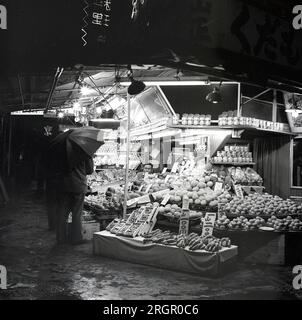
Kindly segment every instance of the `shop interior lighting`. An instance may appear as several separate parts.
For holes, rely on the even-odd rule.
[[[81,104],[78,102],[74,102],[73,105],[73,110],[76,111],[81,111]]]
[[[102,114],[103,110],[102,107],[96,107],[96,109],[95,109],[97,114]]]
[[[178,80],[180,81],[174,80],[170,80],[172,81],[146,81],[144,82],[146,86],[193,86],[210,85],[216,82],[202,81],[190,81]],[[124,82],[119,83],[124,86],[128,86],[132,83],[131,82]],[[229,82],[231,83],[229,84],[235,84],[233,83]]]
[[[288,113],[292,113],[291,114],[293,118],[297,118],[298,116],[302,114],[302,110],[301,109],[291,108],[289,109],[284,110]]]
[[[302,99],[300,98],[296,98],[294,94],[293,93],[292,98],[290,98],[288,103],[287,104],[287,109],[285,109],[286,112],[291,114],[293,118],[297,118],[301,113],[302,115]]]
[[[219,87],[214,87],[213,91],[209,93],[206,97],[206,100],[211,103],[216,104],[222,101],[222,97],[220,91],[221,86],[222,82],[219,85]]]
[[[81,94],[82,96],[86,96],[91,94],[95,92],[95,90],[85,85],[81,86],[81,90],[80,88]]]
[[[57,116],[59,117],[57,118],[63,119],[64,117],[64,113],[65,112],[59,111]]]

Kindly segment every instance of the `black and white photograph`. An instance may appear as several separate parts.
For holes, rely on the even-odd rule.
[[[0,0],[0,302],[15,300],[99,300],[97,319],[156,317],[174,319],[178,317],[201,318],[204,300],[302,300],[302,1],[265,0]]]

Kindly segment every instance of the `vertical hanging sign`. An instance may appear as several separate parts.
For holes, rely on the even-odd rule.
[[[92,31],[92,33],[97,35],[96,40],[94,37],[94,41],[104,44],[107,40],[107,34],[109,30],[111,21],[112,4],[112,0],[83,0],[83,25],[81,30],[82,32],[82,42],[83,48],[90,44],[89,42],[91,38],[89,32]]]

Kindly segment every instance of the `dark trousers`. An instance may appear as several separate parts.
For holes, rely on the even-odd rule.
[[[68,241],[68,218],[70,211],[72,214],[71,237],[71,242],[75,244],[82,241],[82,213],[84,201],[85,193],[61,193],[59,196],[58,206],[57,213],[57,243],[64,243]]]
[[[47,212],[48,220],[48,226],[49,230],[53,230],[56,228],[57,210],[58,204],[57,193],[54,191],[48,191],[46,195]]]
[[[48,226],[50,230],[55,230],[57,224],[56,222],[57,218],[58,200],[59,202],[57,188],[58,188],[57,181],[54,179],[47,179],[46,184],[46,202],[47,210],[48,222]]]

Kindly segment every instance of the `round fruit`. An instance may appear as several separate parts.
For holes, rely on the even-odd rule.
[[[200,182],[198,185],[199,188],[201,189],[206,187],[206,184],[204,182]]]
[[[212,181],[208,181],[207,184],[207,186],[211,188],[212,186],[213,188],[213,184],[214,185]]]

